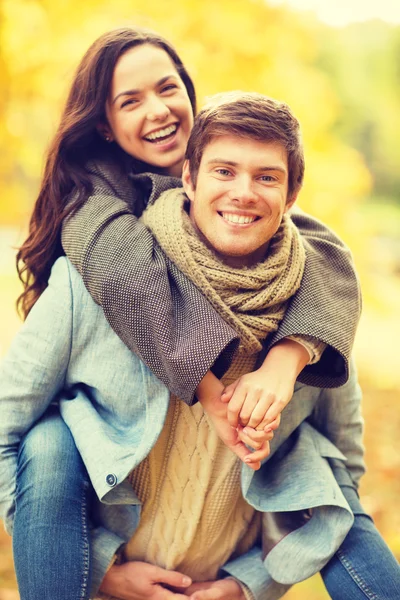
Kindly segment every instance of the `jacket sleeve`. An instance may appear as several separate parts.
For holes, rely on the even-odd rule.
[[[48,286],[35,305],[14,339],[10,348],[0,365],[0,516],[4,521],[7,530],[11,533],[15,501],[17,461],[18,447],[23,436],[43,414],[63,385],[70,354],[72,307],[68,273],[65,264],[65,259],[59,259],[55,265]]]
[[[322,389],[317,404],[308,420],[317,430],[328,438],[345,456],[347,460],[345,465],[354,484],[358,486],[360,478],[365,472],[364,454],[365,450],[363,443],[364,423],[361,404],[362,394],[354,361],[350,361],[350,376],[348,381],[345,385],[335,389]]]
[[[187,279],[164,254],[148,230],[132,213],[125,199],[116,196],[115,187],[110,185],[104,179],[97,178],[91,195],[82,207],[64,223],[62,241],[65,252],[82,276],[86,287],[95,301],[102,306],[106,317],[113,329],[131,351],[135,352],[172,393],[190,405],[194,402],[194,392],[201,379],[223,353],[223,358],[214,369],[216,376],[222,376],[238,343],[238,337],[235,331],[222,319],[192,282]]]
[[[116,554],[125,541],[116,534],[101,526],[99,526],[92,529],[90,533],[91,543],[91,555],[92,559],[91,570],[91,585],[90,598],[97,598],[102,581],[107,571],[113,563],[116,557]]]
[[[349,378],[349,361],[357,327],[361,312],[361,298],[360,287],[350,251],[338,237],[320,221],[296,209],[291,215],[293,221],[300,231],[306,251],[306,260],[305,269],[300,288],[292,298],[283,320],[276,334],[268,340],[263,357],[272,345],[284,338],[292,335],[311,336],[325,343],[327,346],[318,363],[307,366],[297,378],[303,383],[314,386],[328,388],[342,386]]]
[[[246,586],[255,600],[278,600],[288,591],[291,586],[278,583],[272,579],[265,566],[262,557],[262,549],[255,545],[251,550],[241,556],[234,559],[225,564],[221,571],[223,576],[232,576]]]

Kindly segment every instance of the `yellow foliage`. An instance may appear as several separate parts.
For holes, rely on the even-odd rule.
[[[43,162],[43,154],[58,120],[58,115],[76,64],[91,42],[100,34],[109,28],[133,23],[154,28],[176,43],[196,82],[200,103],[208,94],[231,89],[256,90],[287,101],[301,120],[307,149],[307,181],[302,200],[304,206],[335,226],[340,220],[341,208],[367,193],[370,180],[359,156],[337,140],[332,132],[332,126],[341,107],[326,76],[314,65],[318,45],[314,30],[315,24],[306,25],[281,8],[271,7],[261,0],[243,0],[239,2],[206,0],[147,1],[145,9],[132,7],[132,2],[116,0],[111,8],[109,2],[80,2],[56,3],[49,0],[5,0],[2,6],[2,57],[7,69],[0,72],[9,90],[7,101],[0,106],[2,125],[0,136],[0,151],[3,158],[0,173],[2,185],[9,185],[10,176],[19,180],[19,186],[28,183],[33,202],[32,179],[39,179]],[[15,207],[7,210],[4,201],[1,206],[0,221],[13,213],[17,220],[22,212]]]
[[[374,474],[365,485],[365,499],[394,551],[400,552],[398,501],[400,474],[399,455],[393,452],[390,444],[398,438],[399,418],[393,408],[398,400],[399,377],[397,342],[400,336],[398,313],[400,285],[394,274],[398,264],[390,247],[379,243],[378,219],[363,212],[363,200],[370,192],[373,182],[362,155],[343,141],[336,126],[347,109],[338,89],[318,61],[321,42],[321,26],[315,21],[303,19],[283,8],[269,6],[266,0],[147,0],[141,3],[130,0],[3,0],[0,4],[0,211],[0,234],[4,239],[5,225],[24,227],[38,189],[45,151],[56,128],[61,108],[77,63],[90,44],[103,32],[115,27],[137,25],[155,29],[173,42],[195,81],[200,105],[209,94],[232,89],[255,90],[278,98],[290,104],[301,122],[306,151],[306,179],[299,201],[302,207],[331,225],[352,248],[362,277],[367,302],[356,346],[356,353],[370,391],[367,401],[367,444]],[[12,306],[19,288],[14,272],[13,259],[8,258],[6,275],[0,252],[0,308],[8,331],[1,330],[0,354],[4,352],[17,325]],[[400,111],[397,102],[385,103],[386,119],[382,126],[384,140],[390,148],[394,131],[400,130]],[[315,578],[294,588],[288,595],[288,600],[300,598],[315,600],[327,597],[319,580]],[[393,151],[391,159],[384,158],[382,172],[398,170],[398,155]],[[365,74],[355,71],[351,73],[354,93],[358,95]],[[370,100],[378,109],[382,86],[371,86]],[[392,211],[393,231],[398,231],[399,212]],[[382,499],[374,500],[378,490]]]

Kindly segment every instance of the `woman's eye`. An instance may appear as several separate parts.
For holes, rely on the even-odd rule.
[[[171,83],[166,85],[161,88],[161,93],[168,92],[173,90],[177,88],[177,85]]]
[[[135,99],[130,99],[126,100],[121,104],[121,108],[125,108],[127,106],[133,105],[137,103],[138,101]]]

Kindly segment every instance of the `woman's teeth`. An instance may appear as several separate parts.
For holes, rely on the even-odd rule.
[[[249,216],[241,215],[230,213],[223,213],[225,212],[221,213],[221,214],[224,219],[232,223],[245,224],[251,223],[256,220],[257,216]]]
[[[151,133],[146,136],[145,137],[146,140],[152,142],[157,142],[162,141],[166,138],[176,133],[177,126],[178,125],[174,124],[159,130]]]

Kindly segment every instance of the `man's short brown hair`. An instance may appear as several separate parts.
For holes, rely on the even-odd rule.
[[[202,156],[205,148],[215,137],[225,135],[232,135],[244,138],[249,138],[263,142],[277,142],[282,144],[287,151],[288,161],[288,200],[298,193],[302,185],[304,174],[304,154],[299,123],[286,104],[261,94],[236,91],[217,94],[211,97],[206,105],[198,114],[195,119],[193,128],[187,146],[186,157],[189,161],[189,166],[192,182],[195,187]]]

